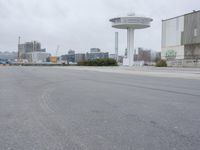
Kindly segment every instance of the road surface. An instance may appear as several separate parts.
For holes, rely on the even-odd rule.
[[[99,72],[88,70],[77,70],[72,68],[52,67],[0,67],[0,150],[200,150],[200,80],[145,76],[139,75]]]

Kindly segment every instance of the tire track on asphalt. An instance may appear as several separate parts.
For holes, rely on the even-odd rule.
[[[171,93],[175,94],[184,95],[198,97],[199,99],[200,95],[198,94],[193,94],[185,92],[182,92],[169,90],[158,88],[156,88],[145,86],[140,85],[136,84],[120,83],[120,82],[104,81],[100,80],[102,81],[99,80],[89,79],[81,79],[83,80],[93,82],[99,83],[110,84],[114,85],[130,87],[135,88],[144,89],[156,91]]]
[[[38,130],[42,132],[46,138],[50,138],[53,143],[48,143],[53,147],[60,150],[72,149],[73,150],[79,149],[82,150],[88,150],[88,147],[82,142],[81,138],[80,138],[71,131],[70,130],[71,127],[69,125],[65,126],[67,121],[54,110],[49,103],[51,96],[51,92],[55,90],[55,84],[58,84],[68,80],[59,81],[55,81],[49,80],[34,73],[30,72],[30,70],[24,70],[20,73],[23,73],[23,76],[19,75],[15,77],[15,80],[18,86],[26,93],[26,97],[32,102],[28,113],[30,121],[35,123],[33,124],[36,124],[31,128]],[[32,93],[29,89],[31,88],[29,87],[37,89],[37,94]],[[44,144],[47,144],[48,140],[47,141],[43,139]],[[31,84],[34,83],[34,85]]]
[[[81,140],[78,136],[74,134],[66,128],[67,127],[63,124],[68,120],[65,120],[65,118],[60,117],[58,113],[58,112],[55,111],[48,103],[51,97],[51,93],[56,89],[48,85],[45,89],[41,95],[38,100],[39,104],[39,105],[41,109],[45,114],[47,121],[48,122],[44,122],[44,120],[39,120],[41,119],[37,120],[40,121],[41,125],[45,128],[49,130],[51,130],[51,132],[53,132],[55,131],[51,129],[56,129],[56,130],[60,136],[58,137],[59,139],[62,137],[68,137],[69,142],[67,143],[69,144],[73,144],[79,147],[79,149],[84,150],[88,150],[88,148]],[[63,141],[62,144],[63,145],[67,144],[66,143],[64,139],[63,139],[59,141]],[[64,145],[63,150],[65,150],[65,146]],[[54,135],[57,133],[53,133]]]

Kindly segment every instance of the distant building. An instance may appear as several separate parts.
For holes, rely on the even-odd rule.
[[[52,55],[49,53],[43,52],[39,52],[35,51],[37,52],[32,52],[26,53],[26,57],[29,62],[34,63],[40,63],[47,62],[47,58],[48,58]]]
[[[0,52],[0,59],[3,60],[13,60],[17,59],[17,52]]]
[[[109,58],[114,59],[116,59],[116,54],[109,54]]]
[[[92,60],[105,58],[109,58],[109,53],[107,52],[101,52],[101,50],[97,48],[92,48],[90,51],[90,53],[86,53],[86,60]]]
[[[140,66],[147,65],[151,65],[155,64],[156,60],[160,60],[161,58],[161,52],[157,52],[150,49],[147,49],[139,47],[139,48],[134,49],[134,58],[133,56],[134,61],[134,65],[137,65],[135,66],[140,65]],[[125,56],[123,57],[127,57],[127,49],[125,49]],[[120,60],[119,62],[121,62]]]
[[[74,50],[70,50],[69,49],[68,54],[64,55],[61,56],[61,61],[67,62],[68,64],[72,63],[76,63],[87,60],[93,60],[103,58],[109,58],[109,53],[107,52],[108,53],[100,52],[102,51],[98,48],[91,48],[89,53],[84,54],[82,53],[78,53],[76,54]]]
[[[62,61],[66,61],[68,63],[75,63],[75,54],[70,54],[72,55],[66,54],[68,55],[62,55],[61,58]]]
[[[194,11],[191,13],[187,14],[162,21],[162,59],[168,60],[169,65],[171,61],[174,65],[180,64],[183,65],[192,64],[190,65],[199,63],[200,55],[200,11]]]
[[[119,63],[123,63],[123,61],[124,57],[122,56],[118,56],[118,61]]]
[[[151,62],[152,60],[152,51],[147,49],[139,48],[136,50],[135,49],[134,60],[136,62],[141,62],[141,61],[145,63],[143,64],[147,64]]]
[[[151,50],[145,50],[141,48],[138,49],[137,61],[151,62]]]
[[[55,64],[58,62],[58,57],[54,56],[51,56],[47,58],[47,62],[49,62]]]
[[[74,55],[75,53],[75,51],[70,49],[68,52],[68,55]]]
[[[98,53],[102,51],[98,48],[91,48],[90,51],[90,53]]]
[[[75,63],[75,51],[74,50],[70,50],[69,49],[68,54],[64,55],[61,56],[61,61],[66,61],[68,63]]]
[[[156,61],[161,60],[161,52],[156,52],[155,62]]]
[[[75,54],[75,61],[76,63],[80,62],[85,61],[85,54],[81,53],[77,54]]]
[[[117,59],[119,63],[123,63],[123,58],[125,57],[121,56],[120,57],[117,53],[118,57],[118,59]],[[111,54],[110,53],[109,58],[114,59],[116,59],[117,55],[116,57],[116,54]]]
[[[39,42],[35,41],[31,42],[27,42],[23,44],[19,44],[18,47],[18,51],[19,59],[27,59],[27,53],[36,52],[46,52],[46,49],[41,49],[41,44]]]

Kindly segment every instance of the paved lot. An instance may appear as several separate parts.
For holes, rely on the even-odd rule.
[[[200,150],[200,80],[188,79],[179,79],[175,78],[144,76],[132,74],[121,74],[69,68],[31,67],[0,67],[0,150]]]

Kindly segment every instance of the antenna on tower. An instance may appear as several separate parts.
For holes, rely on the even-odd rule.
[[[130,12],[126,15],[131,16],[136,16],[135,12]]]

